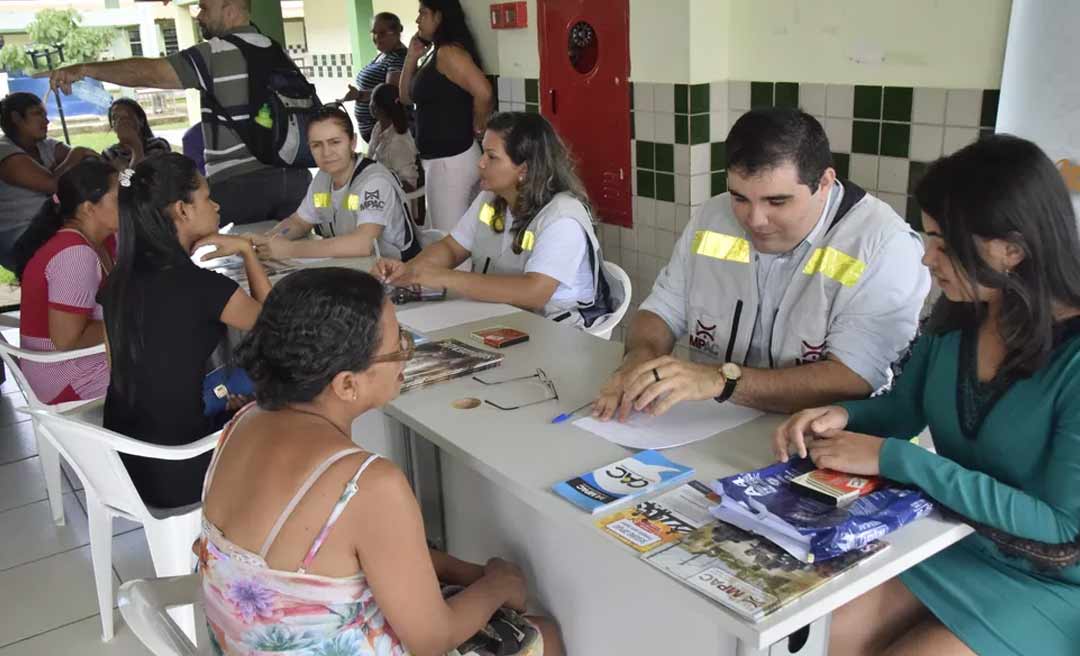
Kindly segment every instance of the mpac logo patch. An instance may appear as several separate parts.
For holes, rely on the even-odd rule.
[[[827,340],[818,345],[813,345],[804,340],[802,343],[802,356],[796,359],[796,364],[799,365],[818,362],[824,359],[827,351]]]
[[[365,191],[363,195],[363,201],[362,208],[366,210],[374,209],[381,210],[385,209],[385,201],[381,200],[379,190],[373,191]]]
[[[700,319],[696,319],[694,328],[688,339],[689,345],[693,348],[715,354],[718,348],[715,335],[716,327],[715,323],[711,325],[705,323]]]

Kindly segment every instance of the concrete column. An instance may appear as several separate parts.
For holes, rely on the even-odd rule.
[[[147,3],[143,3],[138,6],[139,24],[139,33],[144,57],[152,58],[161,56],[163,52],[161,41],[161,37],[155,21],[154,11],[155,7]]]
[[[345,0],[347,8],[348,23],[353,67],[353,74],[373,59],[378,54],[371,40],[370,34],[372,19],[374,15],[372,0]]]
[[[178,46],[181,50],[195,45],[200,40],[196,23],[192,16],[190,7],[195,3],[189,2],[177,2],[173,4],[174,10],[174,19],[177,35]],[[198,91],[190,89],[185,91],[188,121],[190,126],[201,121],[201,110],[200,95]]]
[[[252,11],[251,20],[263,33],[284,46],[285,40],[284,24],[280,0],[252,0]]]

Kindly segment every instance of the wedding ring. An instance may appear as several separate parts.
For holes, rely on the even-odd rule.
[[[652,372],[656,381],[656,382],[660,382],[661,378],[657,370],[657,368],[653,368],[655,369],[652,369]]]

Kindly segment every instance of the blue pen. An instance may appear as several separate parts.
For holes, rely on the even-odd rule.
[[[593,401],[590,401],[571,411],[558,415],[550,423],[555,424],[561,423],[569,419],[574,415],[584,409],[592,405]]]

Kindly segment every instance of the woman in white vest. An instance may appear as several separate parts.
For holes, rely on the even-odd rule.
[[[601,269],[602,258],[583,186],[574,169],[567,150],[549,123],[538,114],[513,112],[496,114],[487,124],[479,170],[482,190],[448,237],[426,248],[409,263],[386,259],[379,260],[374,273],[388,284],[446,289],[453,294],[481,301],[507,303],[571,325],[588,326],[611,311],[611,289]],[[471,259],[473,272],[463,272],[454,268]]]
[[[253,238],[261,257],[355,257],[384,255],[408,260],[420,251],[419,241],[399,180],[388,168],[356,153],[356,137],[350,117],[338,105],[327,105],[320,109],[308,130],[309,145],[319,170],[312,181],[302,203],[295,213],[278,224],[268,233]],[[304,239],[313,229],[322,239],[318,240]]]

